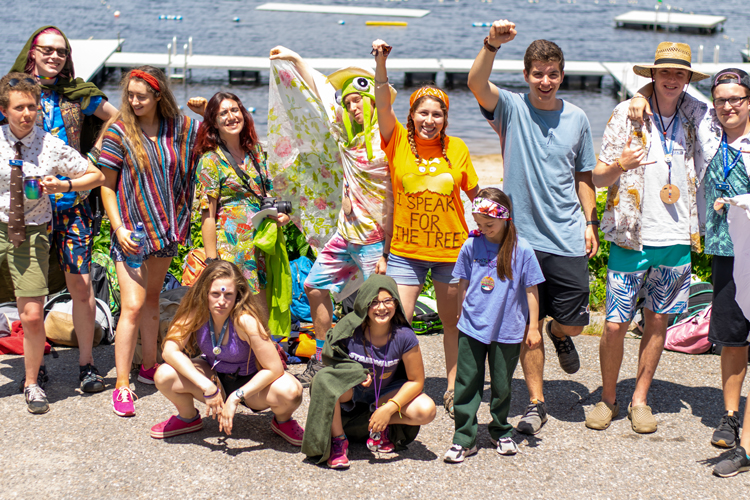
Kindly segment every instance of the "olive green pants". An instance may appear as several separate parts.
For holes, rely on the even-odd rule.
[[[519,360],[520,344],[504,344],[493,342],[489,344],[484,344],[459,331],[459,346],[454,398],[455,431],[452,443],[468,448],[473,447],[476,443],[478,423],[477,415],[482,399],[485,376],[485,360],[488,360],[491,384],[490,411],[493,420],[488,424],[488,430],[492,439],[497,440],[501,438],[511,436],[513,427],[507,422],[510,406],[512,377]]]

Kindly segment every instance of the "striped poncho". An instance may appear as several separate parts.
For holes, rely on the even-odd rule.
[[[116,194],[123,226],[133,231],[137,222],[142,222],[147,236],[145,247],[146,255],[159,250],[174,242],[184,243],[189,234],[192,198],[195,184],[195,165],[191,154],[199,124],[191,118],[180,115],[173,119],[162,119],[157,139],[153,141],[144,134],[141,139],[148,159],[147,165],[137,165],[137,157],[132,143],[127,139],[123,123],[118,121],[111,125],[104,137],[99,165],[119,172]]]

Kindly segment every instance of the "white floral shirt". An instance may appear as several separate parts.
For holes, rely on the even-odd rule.
[[[601,229],[605,234],[605,238],[623,248],[642,251],[643,245],[641,236],[642,220],[642,201],[644,190],[644,166],[635,169],[622,173],[617,181],[609,187],[606,206],[601,222]],[[708,109],[705,104],[686,94],[679,111],[685,138],[685,165],[688,187],[688,198],[690,210],[690,237],[692,249],[698,253],[701,249],[700,235],[701,231],[697,191],[707,164],[701,155],[696,163],[696,150],[706,151],[711,146],[697,147],[696,124],[703,121]],[[627,114],[630,100],[617,105],[605,129],[599,160],[607,164],[611,164],[620,157],[628,139],[632,135],[634,140],[641,140],[647,153],[651,146],[649,138],[651,127],[650,121],[647,116],[645,127],[628,119]]]

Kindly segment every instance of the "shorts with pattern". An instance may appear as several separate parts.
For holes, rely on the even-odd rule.
[[[640,290],[645,287],[646,295],[644,307],[658,314],[681,314],[687,307],[691,274],[690,245],[676,245],[665,247],[654,247],[644,246],[642,251],[628,250],[611,244],[607,275],[606,296],[606,321],[618,323],[627,323],[633,320]]]
[[[60,266],[63,271],[72,274],[90,274],[93,237],[93,215],[87,200],[72,207],[64,210],[57,210],[53,211],[51,242],[55,248]]]
[[[383,242],[364,245],[350,243],[337,232],[320,252],[306,279],[304,284],[306,288],[325,289],[332,291],[336,301],[341,301],[356,291],[375,270],[377,264],[383,252]]]
[[[177,256],[179,251],[179,246],[178,242],[171,242],[164,248],[143,256],[143,261],[147,260],[151,257],[160,258],[173,258]],[[110,255],[114,262],[123,262],[127,260],[127,256],[123,251],[116,236],[112,235]]]

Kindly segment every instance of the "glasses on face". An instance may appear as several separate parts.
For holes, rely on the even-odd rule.
[[[371,309],[375,309],[379,307],[382,303],[386,308],[390,308],[396,304],[396,299],[392,298],[387,298],[383,300],[378,300],[376,299],[371,302],[369,306]]]
[[[724,98],[718,98],[714,99],[713,103],[716,108],[723,108],[727,102],[730,106],[735,107],[739,106],[742,102],[750,97],[750,96],[740,97],[736,97]]]
[[[25,78],[21,79],[15,78],[13,78],[8,81],[8,86],[12,88],[16,86],[22,81],[26,82],[32,85],[36,85],[36,81],[30,78]]]
[[[59,57],[67,57],[69,50],[66,48],[59,48],[48,46],[35,45],[35,48],[39,50],[44,56],[49,56],[56,52]]]

